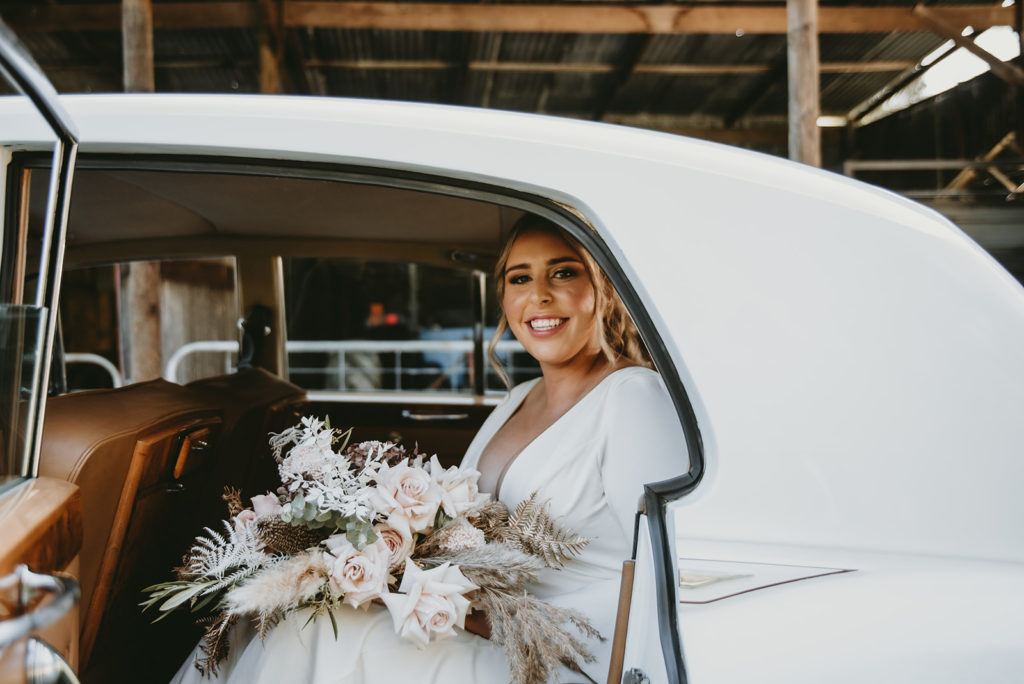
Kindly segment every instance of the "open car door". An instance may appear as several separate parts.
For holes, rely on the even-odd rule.
[[[77,132],[58,100],[55,90],[6,26],[0,22],[0,65],[8,89],[20,92],[27,110],[34,107],[41,121],[55,134],[45,227],[40,235],[28,231],[29,172],[13,174],[9,172],[13,145],[0,146],[0,196],[3,208],[0,238],[0,396],[0,549],[0,681],[77,682],[74,671],[77,654],[77,584],[73,578],[82,535],[81,508],[77,486],[61,480],[38,477],[38,457],[56,325],[69,194],[77,146]]]

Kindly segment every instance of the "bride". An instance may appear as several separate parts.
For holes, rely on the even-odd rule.
[[[562,669],[561,682],[606,681],[622,561],[630,556],[635,515],[643,484],[686,472],[685,441],[670,399],[658,375],[650,369],[636,329],[605,275],[579,243],[545,220],[528,214],[515,225],[498,258],[495,287],[504,312],[490,350],[507,327],[540,365],[542,377],[514,387],[483,424],[461,464],[480,470],[479,488],[512,508],[536,490],[540,501],[547,500],[560,524],[592,540],[580,555],[560,570],[544,570],[530,592],[551,604],[575,609],[587,616],[607,640],[587,642],[597,661],[584,665],[585,673]],[[368,611],[339,607],[337,639],[327,619],[306,624],[307,616],[300,611],[280,622],[263,641],[244,627],[236,627],[230,652],[219,671],[219,681],[243,683],[303,682],[357,684],[396,681],[506,683],[511,678],[503,649],[490,642],[486,615],[474,612],[466,622],[467,630],[421,650],[395,634],[392,620],[385,608],[373,604]],[[193,665],[195,652],[182,666],[171,682],[205,682]]]

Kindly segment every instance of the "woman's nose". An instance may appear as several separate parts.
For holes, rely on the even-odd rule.
[[[532,300],[536,302],[547,302],[551,301],[551,294],[546,282],[534,280],[530,295]]]

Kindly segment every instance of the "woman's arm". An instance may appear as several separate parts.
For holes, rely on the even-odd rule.
[[[634,518],[639,500],[643,492],[643,484],[671,478],[687,472],[689,463],[684,435],[673,404],[658,375],[652,372],[631,374],[610,391],[605,407],[603,425],[607,433],[601,469],[602,479],[609,504],[626,537],[632,537]]]

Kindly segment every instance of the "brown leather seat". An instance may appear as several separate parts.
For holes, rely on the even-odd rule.
[[[221,410],[207,402],[200,393],[160,379],[119,388],[70,394],[48,399],[40,460],[40,474],[71,481],[80,487],[84,530],[81,557],[81,663],[86,679],[98,680],[126,667],[125,653],[144,663],[137,641],[153,616],[140,617],[138,607],[141,586],[171,578],[171,572],[197,533],[195,511],[200,488],[196,485],[204,477],[221,422]]]
[[[246,497],[262,493],[278,485],[276,465],[272,459],[268,443],[268,433],[279,431],[297,422],[306,400],[305,390],[261,368],[250,368],[232,374],[202,379],[187,385],[188,389],[201,393],[206,401],[223,408],[224,422],[209,483],[214,491],[210,491],[208,499],[216,505],[216,510],[206,514],[218,519],[224,517],[226,510],[217,496],[225,485],[239,487]]]

